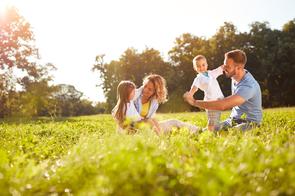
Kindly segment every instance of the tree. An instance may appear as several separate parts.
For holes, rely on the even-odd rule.
[[[103,56],[97,56],[96,63],[92,70],[98,70],[103,81],[103,88],[109,104],[108,111],[115,105],[116,99],[116,87],[121,80],[131,80],[140,85],[143,77],[150,72],[158,73],[166,79],[168,84],[169,97],[169,101],[160,108],[161,111],[171,112],[188,110],[189,108],[182,100],[182,95],[184,91],[189,90],[194,78],[196,74],[192,66],[192,59],[199,54],[205,55],[209,65],[209,69],[213,69],[223,64],[224,54],[229,51],[235,49],[241,49],[246,52],[248,61],[245,68],[250,71],[259,83],[262,90],[263,107],[267,107],[291,105],[295,105],[295,81],[294,77],[295,73],[295,18],[284,25],[282,30],[271,29],[268,22],[255,22],[251,24],[249,32],[239,32],[235,26],[231,23],[225,22],[211,38],[198,37],[188,33],[186,33],[177,38],[173,47],[169,52],[170,60],[166,63],[155,49],[147,49],[140,54],[134,49],[128,49],[124,52],[119,60],[103,63]],[[227,96],[231,94],[231,81],[224,76],[220,76],[218,80],[224,95]],[[203,93],[197,93],[196,98],[203,98]]]
[[[29,83],[34,83],[46,80],[52,80],[49,78],[44,79],[44,74],[48,72],[48,67],[44,66],[39,63],[39,56],[38,51],[34,44],[34,36],[29,23],[19,14],[17,9],[13,7],[8,7],[4,15],[0,19],[0,92],[0,102],[1,104],[0,117],[13,113],[10,101],[19,96],[16,90],[19,89],[25,89]]]
[[[262,95],[263,105],[268,107],[273,106],[279,106],[281,101],[282,101],[278,92],[282,91],[281,90],[282,86],[279,86],[280,80],[278,77],[280,77],[281,69],[281,63],[279,59],[278,53],[280,49],[282,41],[282,36],[280,31],[271,29],[268,22],[255,22],[250,25],[249,41],[253,47],[248,51],[248,68],[252,73],[260,84],[262,91]]]
[[[76,103],[76,111],[75,116],[88,115],[97,114],[98,112],[94,106],[93,106],[91,101],[84,99],[80,100],[80,101]]]
[[[95,110],[97,114],[101,114],[106,112],[107,110],[108,105],[107,102],[97,102],[94,107],[95,107]]]
[[[176,75],[177,79],[174,78],[174,82],[176,83],[176,88],[185,90],[189,90],[190,86],[191,82],[192,84],[193,79],[196,75],[195,71],[193,70],[192,61],[192,60],[196,55],[201,54],[208,56],[209,49],[209,43],[205,38],[199,37],[194,36],[188,33],[182,35],[175,40],[175,44],[171,50],[169,52],[170,59],[172,60],[172,64],[175,68]]]
[[[168,73],[170,68],[168,63],[165,62],[160,55],[159,51],[152,49],[146,48],[142,53],[138,53],[135,49],[129,48],[121,55],[119,61],[112,61],[109,63],[104,63],[104,55],[99,55],[96,57],[96,61],[93,67],[92,71],[99,71],[101,78],[103,82],[103,90],[107,99],[108,106],[107,110],[109,113],[116,103],[116,92],[117,86],[121,80],[130,80],[134,82],[138,86],[142,85],[142,81],[145,76],[151,73],[159,74]]]
[[[190,106],[182,100],[182,96],[184,92],[189,90],[193,81],[196,76],[196,72],[194,71],[192,61],[195,56],[199,54],[205,55],[206,57],[210,56],[209,43],[206,39],[202,37],[198,37],[188,33],[186,33],[175,39],[175,44],[168,54],[169,54],[171,61],[171,66],[174,71],[170,81],[169,79],[168,81],[169,97],[169,101],[164,107],[166,111],[177,112],[188,110],[197,109]],[[202,92],[198,92],[196,97],[200,98],[203,94]],[[177,108],[175,104],[175,103],[177,103]]]
[[[21,80],[25,77],[32,79],[40,77],[38,70],[38,66],[36,62],[39,58],[38,51],[34,45],[34,36],[30,28],[30,24],[22,17],[14,7],[8,7],[3,17],[0,18],[0,63],[1,75],[3,79],[9,79],[1,84],[2,90],[6,91],[11,90],[15,88],[16,83],[21,84]],[[23,72],[24,76],[18,76],[15,72],[17,70]]]
[[[57,111],[57,115],[60,116],[74,116],[78,113],[79,109],[78,105],[83,94],[83,93],[77,90],[76,89],[73,85],[61,84],[56,86],[58,90],[53,94],[54,99],[55,98],[57,106],[56,105]]]
[[[294,19],[288,22],[283,26],[282,35],[282,41],[281,50],[279,50],[279,52],[281,63],[282,73],[281,78],[281,82],[280,86],[284,87],[280,93],[282,93],[282,99],[284,99],[279,101],[283,105],[295,105],[295,81],[294,77],[295,73],[295,57],[294,53],[295,49],[295,17]],[[288,80],[285,79],[288,78]]]

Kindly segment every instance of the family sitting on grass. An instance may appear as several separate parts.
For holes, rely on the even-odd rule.
[[[262,108],[261,91],[259,85],[250,72],[244,69],[247,59],[246,54],[240,50],[234,50],[226,53],[223,65],[213,70],[208,70],[208,65],[205,56],[201,55],[197,55],[193,60],[193,68],[198,73],[189,92],[187,92],[182,96],[190,105],[201,108],[206,109],[208,120],[207,129],[211,131],[217,131],[233,127],[244,131],[260,125],[262,118]],[[143,85],[137,89],[134,83],[130,81],[121,81],[117,88],[117,95],[118,101],[112,112],[119,128],[119,132],[134,133],[141,125],[149,126],[158,134],[170,132],[173,127],[178,128],[186,128],[194,133],[203,130],[194,125],[173,119],[161,121],[158,121],[152,117],[156,112],[160,103],[165,103],[167,96],[166,81],[161,75],[152,74],[143,79]],[[232,79],[232,95],[224,98],[223,94],[218,84],[217,77],[223,74],[223,71],[227,77]],[[222,110],[232,109],[230,117],[224,121],[220,123],[220,115]],[[204,100],[195,100],[192,95],[199,89],[204,91]],[[247,118],[242,118],[243,114]]]

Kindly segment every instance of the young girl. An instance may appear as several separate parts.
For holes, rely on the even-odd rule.
[[[157,134],[159,134],[159,128],[154,124],[153,120],[143,120],[143,119],[139,114],[136,109],[134,105],[133,99],[135,94],[135,91],[136,87],[134,83],[130,81],[121,81],[118,86],[117,89],[117,103],[113,110],[112,109],[112,114],[117,122],[119,127],[118,131],[122,133],[125,129],[128,133],[134,133],[136,130],[136,128],[139,128],[140,123],[145,122],[153,127]]]

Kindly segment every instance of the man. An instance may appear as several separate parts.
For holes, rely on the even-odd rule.
[[[246,55],[243,51],[239,50],[234,50],[226,53],[223,67],[226,76],[232,78],[232,95],[220,100],[208,101],[194,100],[187,91],[184,95],[184,99],[190,104],[197,107],[210,110],[223,110],[232,109],[230,117],[225,121],[221,123],[220,129],[231,127],[235,127],[242,130],[246,130],[252,128],[253,126],[260,125],[262,118],[262,107],[261,92],[260,87],[258,83],[251,74],[251,73],[244,69],[247,59]],[[242,118],[242,115],[246,115],[246,119]]]

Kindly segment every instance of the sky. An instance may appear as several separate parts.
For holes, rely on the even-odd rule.
[[[91,71],[97,54],[105,54],[105,61],[117,60],[127,48],[132,47],[140,52],[147,47],[159,50],[165,59],[169,50],[173,47],[175,39],[184,33],[190,33],[197,36],[211,37],[225,21],[233,23],[239,31],[249,31],[249,25],[255,21],[268,21],[272,29],[281,29],[284,24],[295,18],[295,0],[289,0],[205,0],[201,1],[197,0],[0,0],[0,10],[8,4],[16,6],[21,14],[31,25],[36,41],[36,46],[39,50],[43,62],[53,63],[58,69],[53,72],[55,84],[69,84],[74,85],[76,89],[84,93],[84,98],[94,101],[105,101],[102,88],[97,85],[102,83],[98,73]]]

